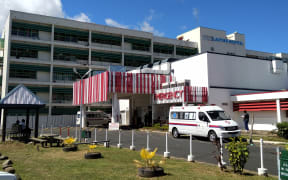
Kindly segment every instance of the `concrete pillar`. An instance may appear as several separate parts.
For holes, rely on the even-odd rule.
[[[121,61],[121,65],[124,66],[125,62],[124,52],[125,48],[125,43],[124,36],[122,33],[121,39],[122,37],[121,46],[121,51],[122,49],[121,57],[122,55]]]
[[[116,93],[114,93],[112,99],[112,116],[111,123],[119,123],[120,117],[119,101]]]
[[[154,61],[154,42],[152,37],[151,42],[150,50],[151,54],[151,63],[155,62]]]
[[[174,47],[173,53],[173,57],[176,58],[176,45],[174,45],[173,49]]]
[[[91,51],[92,37],[92,32],[90,29],[89,32],[88,43],[89,51],[88,60],[89,68],[92,68],[90,67],[92,63],[91,60],[91,53],[92,49]]]
[[[50,78],[49,93],[48,110],[48,118],[49,122],[52,118],[51,119],[52,113],[52,105],[53,101],[52,96],[53,96],[52,92],[53,82],[53,76],[54,70],[53,72],[54,64],[53,66],[54,60],[54,24],[52,24],[51,31],[51,43],[50,60]]]
[[[281,115],[280,101],[280,99],[276,99],[277,115],[277,123],[281,123],[282,122]]]

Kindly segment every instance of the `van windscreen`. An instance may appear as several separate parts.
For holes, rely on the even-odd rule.
[[[226,115],[224,111],[207,111],[208,114],[213,121],[228,120],[232,119],[227,115]]]

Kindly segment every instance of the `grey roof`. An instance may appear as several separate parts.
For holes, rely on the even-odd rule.
[[[21,105],[19,104],[26,105],[45,105],[35,94],[28,89],[22,84],[21,84],[12,89],[2,100],[1,98],[0,104],[7,104]]]

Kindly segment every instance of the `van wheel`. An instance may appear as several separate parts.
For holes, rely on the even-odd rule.
[[[173,128],[172,132],[172,136],[175,138],[178,138],[179,136],[179,134],[177,128]]]
[[[216,140],[217,136],[215,132],[213,131],[209,131],[208,135],[209,141],[213,142],[214,141]]]

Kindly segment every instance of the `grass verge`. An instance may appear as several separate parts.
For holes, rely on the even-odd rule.
[[[80,150],[76,152],[63,152],[61,148],[44,148],[33,146],[32,144],[10,143],[0,144],[0,151],[3,155],[7,155],[13,162],[17,173],[25,180],[41,179],[42,180],[51,179],[55,180],[60,179],[108,179],[142,179],[137,176],[137,170],[133,162],[134,158],[140,160],[139,152],[132,151],[124,149],[97,147],[96,150],[102,153],[104,158],[92,160],[85,160],[84,155],[87,151],[88,147],[82,144],[79,148]],[[190,163],[180,159],[173,159],[168,159],[163,166],[166,174],[168,175],[152,179],[205,179],[238,180],[247,179],[258,180],[277,179],[274,177],[267,178],[258,176],[254,173],[246,171],[243,175],[234,174],[231,170],[225,170],[225,172],[221,172],[216,166],[202,163]],[[156,156],[155,160],[159,160],[163,157]]]
[[[152,127],[148,127],[144,126],[143,128],[140,128],[144,130],[148,130],[163,131],[168,131],[169,127],[168,124],[161,124],[161,125],[160,127],[160,123],[158,123],[154,124]]]

